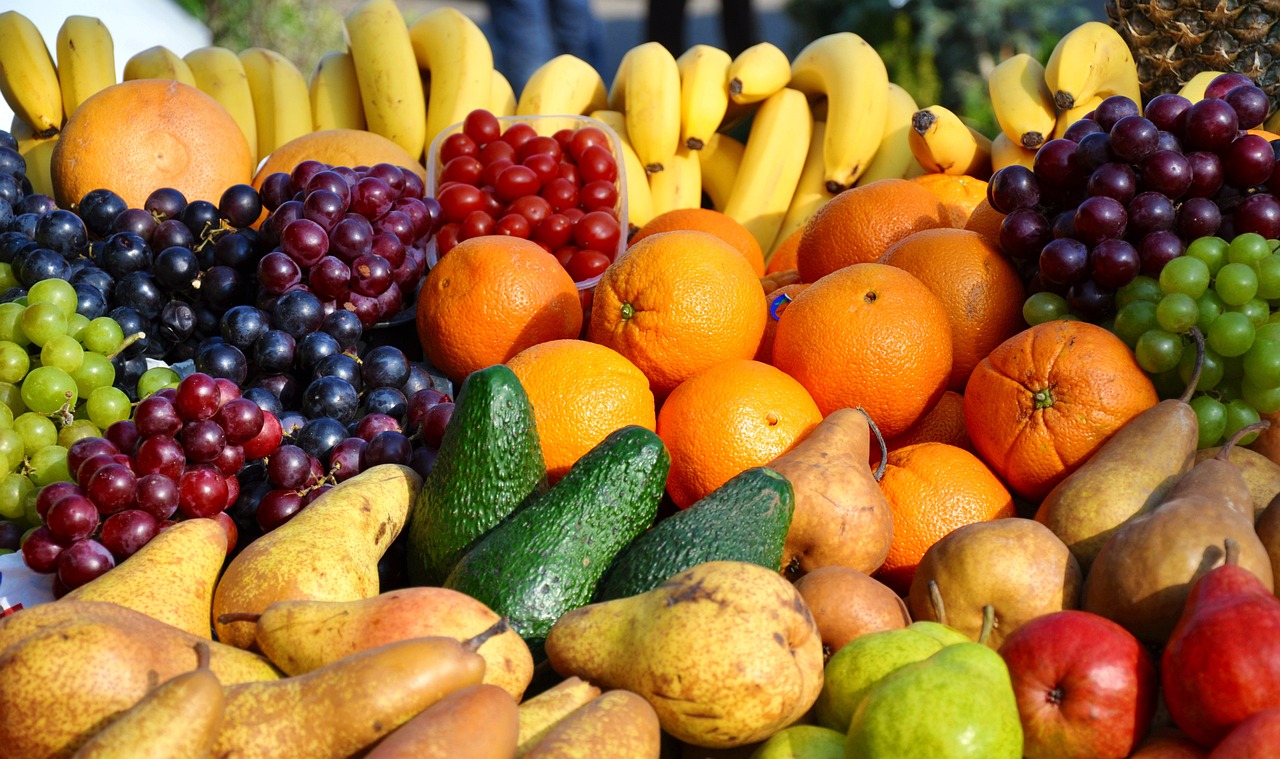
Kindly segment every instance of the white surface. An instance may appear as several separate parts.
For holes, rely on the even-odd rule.
[[[52,588],[53,575],[42,575],[33,572],[24,565],[21,552],[0,555],[0,613],[15,606],[26,608],[54,601]]]

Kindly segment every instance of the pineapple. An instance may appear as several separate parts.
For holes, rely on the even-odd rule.
[[[1136,62],[1144,99],[1177,90],[1195,74],[1205,70],[1243,73],[1264,89],[1275,107],[1280,86],[1280,0],[1105,0],[1106,12],[1112,25],[1129,44]]]

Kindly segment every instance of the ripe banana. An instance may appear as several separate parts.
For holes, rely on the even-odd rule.
[[[349,12],[344,19],[345,37],[355,68],[364,115],[368,130],[390,139],[412,156],[421,156],[430,139],[427,135],[426,103],[418,72],[419,64],[407,25],[394,0],[366,0]],[[487,71],[483,80],[468,84],[474,88],[479,86],[487,105],[490,81]]]
[[[1053,95],[1046,84],[1043,65],[1029,54],[1021,53],[1007,58],[994,68],[988,80],[989,95],[996,118],[1004,134],[1022,147],[1035,149],[1049,139],[1054,130],[1057,114]]]
[[[785,53],[772,43],[762,42],[745,49],[732,60],[729,69],[729,95],[733,102],[739,104],[748,104],[760,102],[789,84],[792,74],[792,66]]]
[[[632,145],[648,173],[660,172],[673,157],[680,142],[681,120],[681,99],[680,74],[674,56],[658,42],[647,42],[632,48],[623,56],[609,92],[609,109],[622,111],[626,116],[627,129]]]
[[[516,109],[516,115],[548,115],[555,114],[578,115],[606,109],[608,104],[608,95],[604,81],[599,73],[592,65],[577,57],[569,54],[562,54],[551,59],[535,70],[522,90]],[[561,121],[552,123],[558,128]],[[567,127],[571,122],[567,120],[563,124]]]
[[[672,157],[666,161],[663,171],[649,174],[648,181],[650,188],[654,215],[659,215],[671,210],[697,208],[701,206],[702,195],[701,172],[698,153],[684,145],[680,145]]]
[[[236,53],[225,47],[208,46],[191,51],[184,58],[194,77],[197,87],[217,101],[227,110],[245,134],[255,167],[259,158],[257,124],[252,93],[244,67]]]
[[[1141,95],[1136,67],[1131,51],[1121,36],[1108,24],[1091,21],[1080,25],[1060,39],[1051,54],[1045,70],[1045,81],[1053,95],[1057,109],[1067,110],[1094,95],[1122,95],[1130,98],[1141,107]]]
[[[429,70],[431,77],[431,87],[426,113],[426,144],[430,145],[436,136],[450,126],[461,121],[474,109],[489,107],[492,87],[493,56],[489,42],[478,26],[454,7],[442,7],[421,17],[409,29],[412,48],[419,68]],[[406,78],[406,86],[413,79]]]
[[[1094,110],[1103,101],[1103,97],[1096,95],[1087,99],[1069,110],[1059,111],[1053,138],[1061,138],[1070,126]]]
[[[52,154],[60,135],[56,134],[46,137],[38,136],[25,120],[15,115],[10,128],[10,133],[18,143],[18,151],[26,163],[26,176],[32,187],[33,192],[54,197],[51,175],[51,162]]]
[[[116,83],[116,70],[113,41],[109,31],[99,18],[80,15],[67,16],[60,29],[57,38],[57,73],[61,91],[63,112],[69,116],[85,100],[94,94]]]
[[[193,87],[197,86],[194,75],[189,66],[183,59],[164,46],[157,45],[137,53],[126,61],[123,71],[122,81],[129,81],[143,79],[163,79],[174,80]]]
[[[338,128],[365,130],[367,126],[354,60],[349,52],[331,51],[321,57],[312,73],[308,85],[314,132]]]
[[[698,153],[701,170],[702,186],[715,209],[723,212],[733,189],[745,149],[743,143],[727,134],[716,132]]]
[[[294,64],[277,52],[265,48],[253,47],[240,52],[238,56],[246,74],[254,106],[258,159],[264,158],[281,145],[312,131],[312,119],[310,111],[310,99],[306,80]]]
[[[618,137],[621,145],[624,178],[625,182],[628,221],[633,230],[642,226],[654,217],[653,199],[646,172],[630,143],[626,130],[625,115],[618,111],[601,109],[591,112],[589,116],[602,122],[614,130]]]
[[[883,134],[888,101],[888,79],[885,65],[877,52],[859,36],[850,32],[839,32],[818,38],[805,47],[792,62],[791,87],[813,98],[826,96],[829,128],[824,139],[825,180],[830,193],[834,194],[853,186],[872,160]]]
[[[1024,148],[1012,140],[1001,130],[992,141],[991,154],[992,172],[998,171],[1009,165],[1021,165],[1029,168],[1034,168],[1034,158],[1037,150]]]
[[[681,85],[681,142],[690,149],[701,150],[712,134],[716,132],[724,117],[728,104],[728,69],[733,59],[724,51],[711,45],[699,44],[692,46],[676,59]]]
[[[860,186],[887,178],[902,178],[916,162],[910,148],[908,137],[912,116],[919,108],[914,99],[905,89],[891,82],[888,86],[888,102],[883,133],[873,158],[855,184]]]
[[[991,174],[991,140],[965,124],[954,113],[942,106],[934,105],[916,112],[912,117],[912,128],[908,135],[912,153],[926,172],[973,176],[985,180]]]
[[[32,21],[16,11],[0,12],[0,93],[12,111],[32,127],[35,134],[44,137],[55,135],[63,124],[63,101],[54,61],[39,31]]]
[[[1217,71],[1201,71],[1195,75],[1180,88],[1178,94],[1194,103],[1205,98],[1205,92],[1209,84],[1218,76],[1223,72]]]
[[[826,189],[824,177],[824,164],[822,156],[823,137],[826,130],[826,122],[815,119],[806,159],[789,206],[775,237],[769,246],[764,247],[766,265],[772,256],[774,250],[795,230],[802,227],[815,212],[833,196]]]
[[[495,68],[492,73],[489,110],[496,116],[502,117],[515,115],[518,105],[514,90],[508,79],[499,71]]]
[[[784,88],[764,101],[755,115],[733,189],[723,212],[748,227],[763,250],[771,248],[793,198],[811,143],[813,120],[805,94],[795,89]]]

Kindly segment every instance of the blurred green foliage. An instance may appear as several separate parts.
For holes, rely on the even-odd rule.
[[[238,52],[250,47],[263,47],[277,51],[295,63],[308,79],[317,61],[327,50],[344,49],[342,15],[331,3],[320,0],[176,0],[181,6],[210,28],[214,45],[222,46]]]

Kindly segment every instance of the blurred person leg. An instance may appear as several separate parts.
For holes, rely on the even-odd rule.
[[[547,0],[489,0],[491,39],[495,66],[508,80],[518,96],[534,71],[557,53],[551,13]]]
[[[685,50],[685,12],[686,0],[649,0],[646,35],[647,40],[661,43],[674,56],[680,56]]]
[[[721,17],[721,28],[724,39],[725,50],[734,58],[747,48],[760,42],[755,12],[751,0],[722,0]]]
[[[602,61],[604,49],[603,25],[595,15],[588,0],[546,0],[549,4],[549,16],[555,44],[554,54],[571,54],[589,63],[599,71],[602,67]]]

